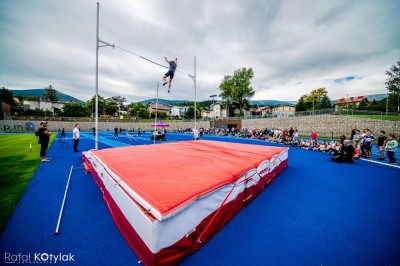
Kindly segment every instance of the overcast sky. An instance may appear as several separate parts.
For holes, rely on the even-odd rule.
[[[165,66],[164,56],[171,60],[178,57],[178,65],[170,95],[160,83],[159,98],[194,100],[194,82],[187,74],[194,75],[194,57],[196,57],[197,91],[197,100],[207,100],[211,94],[219,94],[218,88],[225,75],[232,75],[235,70],[241,68],[252,68],[255,74],[251,84],[256,93],[252,100],[296,100],[315,89],[325,87],[331,100],[346,97],[382,93],[386,93],[384,72],[400,59],[400,0],[338,0],[332,1],[310,0],[250,0],[246,1],[234,0],[204,1],[150,0],[146,1],[115,0],[111,1],[100,1],[100,16],[99,39],[122,48],[103,47],[99,49],[99,95],[106,97],[121,96],[132,102],[156,97],[157,82],[162,82],[162,77],[167,69],[151,63],[139,57],[143,57]],[[26,89],[43,88],[51,84],[57,90],[86,101],[95,95],[97,1],[87,0],[68,0],[64,1],[48,0],[2,0],[0,4],[0,87],[11,89]]]

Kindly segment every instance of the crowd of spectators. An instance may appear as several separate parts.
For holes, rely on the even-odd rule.
[[[268,142],[275,143],[297,147],[312,151],[319,152],[325,154],[332,155],[332,161],[339,162],[353,162],[354,159],[363,158],[369,159],[372,155],[372,150],[375,138],[370,129],[366,128],[362,132],[355,128],[351,131],[350,138],[346,138],[346,135],[341,135],[339,140],[330,140],[318,139],[318,135],[315,131],[311,132],[309,136],[304,138],[299,137],[299,133],[296,127],[287,129],[271,128],[253,129],[243,128],[239,131],[234,127],[230,128],[199,128],[201,140],[203,134],[208,135],[230,136],[242,138],[256,139]],[[393,134],[389,134],[389,141],[386,137],[386,133],[383,129],[377,139],[376,147],[379,152],[379,156],[378,160],[385,160],[385,150],[390,164],[397,164],[394,155],[398,145],[396,138]],[[175,132],[193,132],[193,129],[180,129]]]

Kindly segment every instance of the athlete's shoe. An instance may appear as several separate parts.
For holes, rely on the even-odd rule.
[[[168,83],[166,82],[164,82],[163,85],[164,86]]]

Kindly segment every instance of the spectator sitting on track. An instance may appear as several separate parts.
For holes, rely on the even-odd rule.
[[[355,152],[354,149],[353,145],[351,145],[349,139],[348,141],[347,139],[343,141],[343,149],[341,153],[334,156],[330,159],[334,162],[340,162],[340,163],[344,162],[348,163],[352,163],[354,162],[353,157]]]
[[[322,147],[321,147],[320,151],[325,154],[329,154],[331,151],[332,147],[331,143],[327,142],[326,141],[326,145]]]

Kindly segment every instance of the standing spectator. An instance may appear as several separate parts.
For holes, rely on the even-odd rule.
[[[119,130],[117,126],[114,128],[114,138],[118,138]]]
[[[60,138],[65,138],[66,137],[65,132],[65,128],[62,128],[61,131]]]
[[[93,136],[96,136],[96,128],[94,127],[92,128],[93,134]]]
[[[386,144],[387,139],[385,135],[386,132],[383,130],[381,130],[378,139],[377,147],[379,151],[380,155],[381,156],[377,159],[380,160],[384,160],[384,148]]]
[[[354,152],[355,152],[353,156],[353,158],[358,159],[360,158],[360,152],[358,147],[359,145],[358,141],[353,141]]]
[[[351,135],[350,140],[353,140],[354,135],[355,135],[357,130],[356,127],[354,127],[351,132]]]
[[[312,141],[312,142],[316,143],[317,142],[317,138],[318,136],[316,132],[314,131],[312,131],[311,135],[310,133],[310,138]]]
[[[199,131],[199,134],[200,140],[203,140],[204,129],[202,126]]]
[[[340,143],[343,145],[344,140],[346,140],[346,136],[345,135],[341,135],[340,138]]]
[[[299,135],[298,132],[297,127],[294,131],[293,135],[293,139],[296,140],[298,140]]]
[[[197,128],[193,128],[193,138],[194,140],[198,140],[199,134],[199,130]]]
[[[395,153],[397,149],[398,145],[398,143],[394,134],[389,134],[389,139],[386,143],[386,145],[385,147],[387,152],[387,156],[389,159],[389,163],[392,164],[396,164],[397,162],[395,158]]]
[[[294,129],[291,127],[290,126],[289,133],[289,137],[293,138]]]
[[[353,142],[356,141],[360,142],[361,138],[360,131],[358,130],[356,130],[355,133],[352,138]]]
[[[78,146],[80,138],[80,129],[79,131],[80,126],[79,124],[75,124],[75,128],[73,130],[74,146],[74,152],[78,152]]]
[[[362,132],[359,137],[360,139],[360,145],[361,155],[362,157],[366,157],[365,152],[363,148],[364,140],[364,138],[368,129],[366,128],[364,128],[363,130],[363,134]]]
[[[367,158],[371,158],[371,150],[374,139],[374,137],[371,132],[370,130],[367,130],[365,135],[363,139],[363,142],[362,149],[364,152],[364,157]]]
[[[162,130],[161,138],[162,136],[162,141],[166,141],[166,130],[164,127]]]
[[[47,158],[46,155],[50,137],[51,134],[47,127],[47,121],[42,121],[40,124],[41,127],[38,130],[39,141],[41,145],[40,153],[41,159],[42,162],[46,162],[50,160],[50,158]]]

